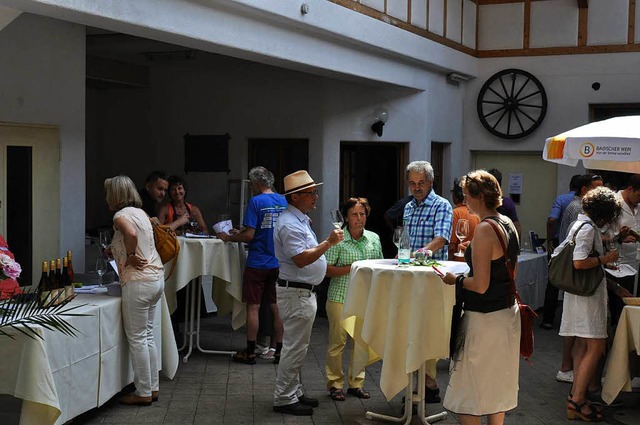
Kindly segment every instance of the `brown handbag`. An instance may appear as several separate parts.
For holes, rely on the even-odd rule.
[[[161,225],[155,220],[149,217],[153,229],[155,246],[163,264],[165,264],[173,260],[170,271],[166,278],[167,279],[171,276],[175,268],[180,249],[179,241],[175,232],[167,225]]]
[[[534,351],[534,343],[533,320],[539,316],[531,308],[531,307],[522,303],[514,281],[514,269],[505,244],[502,233],[498,229],[495,223],[490,219],[485,221],[491,225],[499,240],[504,253],[505,261],[509,274],[512,291],[518,304],[521,318],[520,354],[526,361],[530,363],[529,359],[532,355]]]

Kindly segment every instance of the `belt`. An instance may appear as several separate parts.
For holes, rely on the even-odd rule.
[[[299,282],[294,282],[281,279],[278,279],[277,282],[278,286],[282,287],[286,287],[304,289],[310,290],[311,292],[315,292],[315,290],[316,286],[311,284]]]

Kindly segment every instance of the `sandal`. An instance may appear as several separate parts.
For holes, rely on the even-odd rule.
[[[232,355],[232,360],[235,362],[242,363],[250,365],[252,365],[256,364],[256,355],[252,353],[253,354],[250,354],[245,351],[239,351]]]
[[[337,401],[345,401],[345,396],[342,389],[337,388],[335,387],[331,387],[329,391],[330,391],[330,396],[332,400]]]
[[[366,391],[362,388],[348,388],[347,393],[347,394],[355,396],[362,399],[369,399],[370,397],[370,393]]]
[[[597,410],[593,407],[586,401],[580,404],[572,400],[571,393],[567,399],[567,404],[566,411],[568,420],[581,420],[587,422],[600,422],[604,420],[602,413]],[[591,413],[583,413],[582,410],[585,406],[589,407]]]

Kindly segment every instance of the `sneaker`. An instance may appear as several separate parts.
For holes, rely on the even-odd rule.
[[[319,405],[319,400],[309,397],[303,394],[304,395],[299,396],[298,399],[299,403],[300,403],[305,406],[314,407],[318,407]]]
[[[269,359],[273,360],[275,356],[275,348],[268,348],[266,352],[261,353],[259,356],[262,359]]]
[[[571,383],[573,383],[573,379],[574,375],[572,370],[570,371],[565,371],[567,372],[562,371],[558,371],[556,376],[556,380],[560,382]]]

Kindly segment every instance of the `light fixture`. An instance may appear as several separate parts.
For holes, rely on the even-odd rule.
[[[454,72],[450,72],[452,73],[447,74],[446,79],[448,83],[455,85],[459,85],[460,82],[468,81],[472,78],[466,75]]]
[[[388,119],[389,115],[387,110],[383,108],[376,108],[374,111],[374,121],[371,127],[372,131],[381,137],[383,133],[383,128]]]

